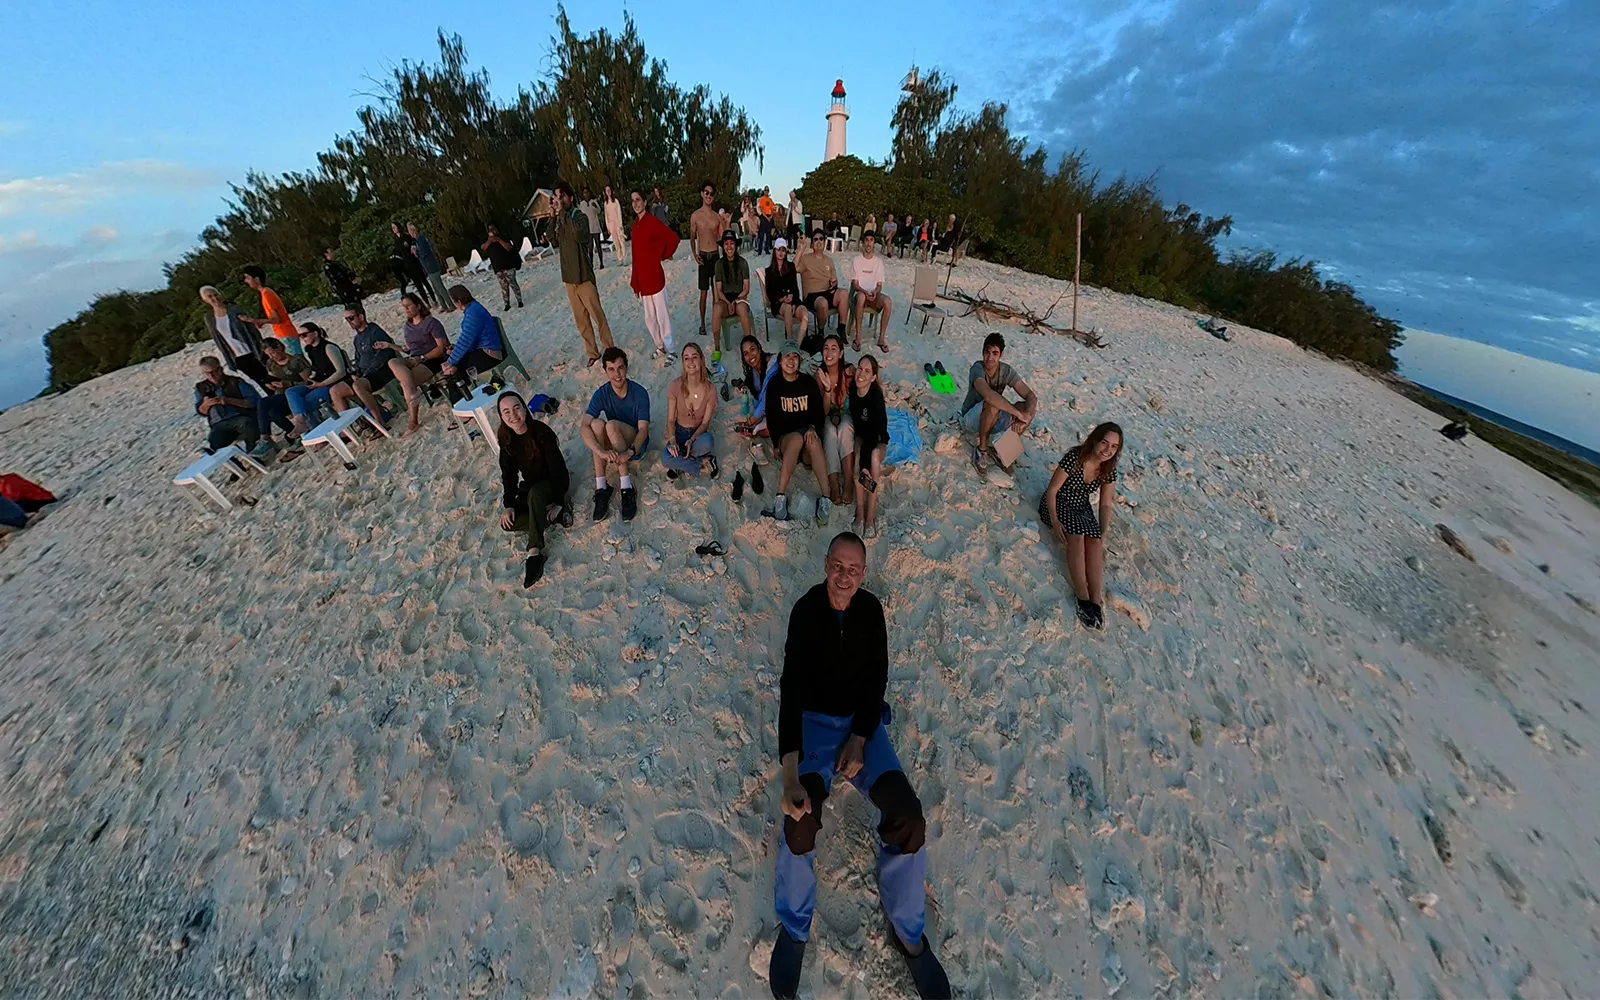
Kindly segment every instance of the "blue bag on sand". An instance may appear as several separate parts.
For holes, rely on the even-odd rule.
[[[529,399],[527,404],[530,412],[534,414],[556,412],[559,402],[546,394],[541,393],[535,395]]]
[[[887,412],[887,420],[890,439],[886,449],[884,464],[888,466],[917,462],[920,458],[922,447],[922,441],[917,419],[908,411],[890,408]]]

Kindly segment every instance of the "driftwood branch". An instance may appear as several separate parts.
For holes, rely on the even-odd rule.
[[[1083,331],[1052,325],[1048,320],[1063,297],[1058,298],[1044,314],[1040,315],[1025,307],[1020,308],[988,298],[985,294],[988,284],[975,294],[958,289],[946,293],[946,297],[965,305],[969,308],[964,315],[972,315],[983,321],[995,320],[1020,323],[1031,333],[1043,334],[1051,333],[1070,337],[1091,348],[1101,348],[1106,346],[1096,330]]]

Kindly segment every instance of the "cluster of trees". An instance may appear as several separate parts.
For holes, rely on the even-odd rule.
[[[836,213],[858,224],[869,211],[932,219],[940,228],[950,213],[957,214],[975,252],[990,260],[1065,279],[1073,274],[1078,213],[1083,217],[1083,279],[1098,285],[1209,312],[1273,333],[1324,353],[1392,372],[1401,327],[1364,303],[1349,285],[1321,279],[1313,262],[1301,259],[1280,260],[1270,252],[1219,254],[1217,240],[1231,233],[1231,217],[1208,217],[1184,204],[1166,205],[1151,178],[1104,180],[1087,165],[1082,151],[1066,153],[1051,170],[1046,153],[1008,130],[1006,105],[989,103],[973,114],[953,110],[957,86],[933,70],[902,97],[892,119],[893,157],[881,166],[847,156],[828,161],[806,176],[800,191],[809,216]]]
[[[669,80],[665,63],[649,57],[630,17],[619,35],[603,30],[579,37],[560,8],[550,54],[551,73],[505,102],[492,97],[487,73],[470,68],[461,38],[439,33],[439,59],[430,64],[403,62],[381,86],[374,103],[358,112],[358,129],[338,138],[310,170],[271,177],[251,173],[233,192],[225,213],[201,233],[199,245],[166,268],[167,287],[154,291],[108,293],[45,336],[53,392],[119,368],[170,353],[205,336],[197,288],[210,283],[254,314],[260,311],[239,278],[240,267],[257,262],[291,309],[333,302],[321,273],[322,251],[332,247],[369,290],[389,287],[390,221],[416,221],[441,254],[467,258],[492,222],[514,241],[522,229],[522,211],[535,190],[563,177],[580,190],[612,184],[625,201],[628,188],[660,186],[676,219],[698,207],[698,184],[708,177],[722,190],[737,191],[742,159],[763,157],[760,129],[743,110],[701,85],[687,91]]]

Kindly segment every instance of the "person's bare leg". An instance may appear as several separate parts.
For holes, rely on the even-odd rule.
[[[794,342],[798,344],[805,340],[808,330],[810,318],[810,310],[801,307],[797,309],[799,330],[798,337]]]
[[[870,529],[875,523],[876,512],[878,501],[877,491],[870,491],[863,488],[858,495],[861,514],[860,518],[864,526]],[[881,463],[884,453],[884,449],[880,447],[873,450],[870,462],[870,474],[873,478],[874,483],[881,489]]]
[[[1099,605],[1104,603],[1103,577],[1104,555],[1103,539],[1085,537],[1083,541],[1085,573],[1085,581],[1092,603]]]
[[[893,314],[893,301],[886,295],[880,295],[878,302],[877,316],[878,326],[878,345],[882,351],[888,351],[889,347],[887,340],[885,317]]]
[[[592,462],[593,476],[597,478],[606,477],[608,469],[608,463],[592,450],[598,447],[605,451],[609,445],[609,440],[601,442],[595,433],[593,421],[587,421],[582,425],[580,433],[581,440],[590,450]]]
[[[706,317],[706,309],[708,293],[708,289],[702,288],[699,293],[700,333],[703,337],[705,333]]]
[[[715,351],[720,354],[723,348],[723,327],[726,316],[724,301],[718,295],[713,304],[712,315],[714,346]]]
[[[803,435],[798,434],[790,434],[777,443],[777,447],[781,450],[781,465],[777,493],[786,494],[790,480],[799,462],[800,456],[805,443]]]
[[[826,475],[827,481],[827,492],[831,501],[836,504],[843,503],[842,478],[842,473],[830,473]]]
[[[840,288],[835,290],[833,298],[834,309],[838,322],[842,325],[848,321],[850,306],[850,294],[848,289]]]
[[[850,450],[841,457],[841,463],[843,486],[843,502],[848,505],[857,502],[859,493],[856,489],[857,465],[854,443],[852,440]]]
[[[852,338],[852,349],[860,351],[860,329],[865,309],[865,296],[856,296],[848,323],[849,333]]]
[[[990,435],[997,421],[1000,410],[985,400],[981,405],[977,446],[980,452],[987,454]]]
[[[753,336],[752,318],[747,303],[742,300],[736,303],[736,310],[745,336]]]
[[[1066,538],[1066,556],[1070,578],[1074,593],[1079,601],[1090,601],[1090,595],[1086,577],[1085,540],[1083,536],[1068,534]]]
[[[389,362],[388,367],[401,387],[404,395],[407,413],[407,426],[403,436],[408,437],[420,427],[420,397],[411,365],[404,359],[394,359]]]
[[[386,425],[381,406],[365,377],[354,380],[354,393],[367,413],[375,420]]]
[[[824,296],[815,300],[815,308],[820,331],[827,329],[830,307],[831,298]]]
[[[611,449],[626,457],[611,467],[619,477],[630,475],[632,462],[626,456],[631,455],[637,433],[637,426],[631,427],[619,421],[607,421],[606,430]]]
[[[817,478],[820,491],[826,491],[826,482],[828,477],[825,453],[820,435],[813,431],[807,431],[804,441],[806,454],[810,466]]]
[[[335,413],[343,413],[349,406],[354,395],[353,391],[348,383],[340,383],[329,388],[329,403]]]

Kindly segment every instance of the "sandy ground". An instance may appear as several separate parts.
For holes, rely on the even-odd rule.
[[[890,396],[923,413],[924,460],[890,475],[867,581],[890,613],[892,735],[930,814],[929,932],[962,996],[1592,996],[1599,968],[1600,748],[1600,512],[1480,442],[1445,442],[1435,416],[1349,370],[1247,329],[1221,344],[1175,307],[1095,292],[1083,304],[1106,349],[1011,331],[1009,359],[1041,394],[1047,424],[1014,476],[979,481],[948,425],[958,399],[925,392],[919,366],[937,357],[960,376],[989,328],[964,318],[923,339],[893,319]],[[721,484],[670,485],[651,461],[639,520],[557,529],[545,583],[523,592],[520,544],[497,529],[497,466],[434,412],[417,439],[374,445],[351,474],[306,459],[228,488],[260,499],[227,515],[203,512],[169,483],[204,434],[188,403],[199,346],[0,415],[0,469],[28,474],[67,497],[55,512],[0,546],[0,993],[9,996],[759,996],[773,930],[777,680],[788,605],[819,577],[827,531],[758,517],[764,497],[729,498],[730,455]],[[876,906],[868,803],[842,787],[827,806],[819,907],[803,995],[901,997],[912,991]],[[1094,635],[1077,627],[1060,554],[1041,540],[1033,508],[1059,454],[1094,423],[1110,417],[1127,428],[1126,474],[1108,547],[1109,629]],[[555,425],[583,498],[586,467],[574,420],[601,375],[585,369],[554,263],[524,271],[528,307],[505,318],[541,389],[564,401]],[[955,283],[1043,310],[1062,283],[969,261]],[[622,268],[610,267],[599,282],[619,342],[641,352],[649,342]],[[690,268],[668,268],[678,336],[697,325]],[[667,372],[637,365],[663,419]],[[890,263],[892,292],[903,311],[912,267]],[[1440,522],[1464,538],[1475,564],[1438,540]],[[691,550],[714,536],[731,554],[708,564]],[[396,333],[393,295],[372,312]]]

